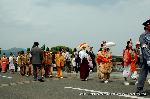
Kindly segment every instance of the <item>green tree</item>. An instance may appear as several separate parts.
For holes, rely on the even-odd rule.
[[[0,48],[0,53],[1,55],[2,48]]]
[[[41,48],[44,52],[45,49],[45,43]]]
[[[53,53],[57,53],[57,51],[61,50],[59,49],[64,49],[66,52],[68,50],[71,55],[73,52],[71,48],[64,46],[54,46],[56,47],[52,47],[51,50]]]
[[[49,51],[49,48],[47,46],[46,51]]]
[[[30,52],[30,48],[27,48],[27,52]]]

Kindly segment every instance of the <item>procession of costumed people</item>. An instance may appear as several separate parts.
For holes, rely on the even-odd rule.
[[[45,52],[43,49],[42,62],[41,66],[42,65],[41,69],[42,73],[42,77],[53,77],[53,67],[56,67],[57,71],[56,77],[59,78],[63,78],[63,72],[62,72],[64,68],[66,69],[67,73],[71,73],[72,72],[71,65],[73,66],[73,71],[75,71],[77,76],[79,70],[80,72],[80,78],[82,81],[86,81],[89,76],[89,73],[94,71],[94,69],[97,65],[97,70],[98,78],[102,80],[102,82],[108,83],[110,78],[110,75],[112,71],[113,66],[112,61],[112,56],[111,47],[114,47],[116,44],[113,42],[103,41],[97,54],[98,55],[95,55],[92,49],[94,47],[90,47],[87,43],[80,43],[78,47],[76,49],[75,47],[72,55],[70,55],[69,50],[64,51],[64,49],[60,49],[55,54],[50,51],[48,47]],[[138,66],[140,62],[139,61],[140,53],[139,49],[140,45],[138,41],[136,44],[136,48],[134,50],[132,47],[132,40],[130,39],[127,43],[126,47],[123,51],[123,65],[124,69],[123,72],[123,76],[125,80],[124,84],[127,85],[129,85],[128,79],[131,77],[133,79],[137,82],[138,77],[137,70],[137,66]],[[7,58],[5,54],[4,53],[1,59],[2,72],[4,72],[5,73],[7,68],[7,64],[9,64],[9,68],[13,74],[16,67],[15,66],[16,62],[17,63],[20,73],[22,76],[27,75],[25,76],[33,75],[33,68],[31,62],[31,57],[30,51],[25,52],[27,53],[22,52],[18,53],[18,56],[15,61],[14,58],[12,53],[11,53],[8,61]],[[33,48],[35,47],[33,44]]]
[[[111,48],[115,46],[116,45],[114,42],[104,41],[100,44],[100,48],[95,56],[92,46],[89,46],[89,44],[85,42],[80,43],[78,47],[74,48],[74,50],[69,52],[70,48],[66,49],[68,47],[54,47],[51,52],[48,47],[45,52],[45,45],[40,48],[39,47],[39,43],[35,41],[32,47],[30,52],[30,50],[24,51],[20,51],[16,56],[11,53],[10,54],[8,58],[5,53],[2,53],[2,55],[0,59],[0,72],[5,73],[9,70],[13,74],[18,71],[21,76],[28,76],[32,75],[34,79],[34,81],[37,81],[44,82],[43,78],[50,77],[54,77],[53,68],[54,66],[56,69],[56,77],[59,78],[63,78],[63,70],[71,74],[72,72],[72,67],[77,76],[78,72],[80,72],[80,80],[83,81],[87,81],[90,73],[94,72],[94,70],[97,65],[97,75],[100,80],[105,83],[108,83],[110,80],[110,75],[113,69],[113,65],[116,64],[115,68],[116,67],[121,66],[121,64],[117,63],[122,63],[122,66],[123,70],[121,72],[124,79],[124,85],[128,85],[130,84],[130,80],[134,81],[137,86],[137,90],[136,93],[138,93],[143,94],[143,90],[145,82],[150,71],[150,19],[141,24],[144,26],[144,33],[141,34],[138,41],[137,42],[134,49],[133,43],[131,38],[126,43],[126,45],[121,56],[123,58],[118,58],[114,59],[116,56],[113,57],[111,50]],[[117,60],[118,59],[122,59],[122,62],[121,62]],[[150,83],[150,79],[148,79],[149,85]],[[5,51],[3,50],[0,49],[0,51]]]

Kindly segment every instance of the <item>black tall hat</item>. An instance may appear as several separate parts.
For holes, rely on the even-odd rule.
[[[150,19],[148,20],[142,24],[145,26],[150,25]]]
[[[37,46],[40,44],[38,42],[34,42],[34,45]]]

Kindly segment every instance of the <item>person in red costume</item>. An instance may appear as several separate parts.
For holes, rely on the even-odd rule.
[[[136,79],[136,83],[134,84],[137,84],[137,75],[138,77],[137,72],[136,66],[137,68],[136,64],[138,59],[138,57],[135,50],[132,48],[132,41],[130,40],[131,41],[127,41],[127,45],[125,50],[123,52],[123,59],[124,63],[123,66],[124,64],[123,76],[125,80],[124,84],[127,85],[129,85],[128,78],[130,77],[134,79],[135,81]]]
[[[110,79],[110,74],[112,70],[112,64],[111,59],[112,61],[112,56],[110,52],[110,49],[106,47],[106,42],[103,42],[101,50],[97,53],[97,57],[96,60],[98,65],[97,70],[98,75],[99,79],[100,79],[106,83],[108,83],[109,77]]]
[[[6,53],[4,53],[1,59],[2,72],[5,73],[7,70],[8,59],[7,58],[5,54]]]

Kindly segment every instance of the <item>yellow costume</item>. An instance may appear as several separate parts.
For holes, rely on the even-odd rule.
[[[59,52],[55,55],[55,59],[57,70],[57,76],[58,78],[62,77],[62,68],[64,67],[64,63],[65,59],[63,55]]]
[[[25,75],[25,67],[26,69],[25,64],[26,64],[25,60],[25,56],[22,54],[23,55],[19,55],[18,58],[18,64],[20,68],[20,73],[22,76]]]
[[[24,55],[24,62],[26,75],[27,76],[31,74],[29,71],[30,65],[31,65],[30,58],[30,54],[28,53]]]

